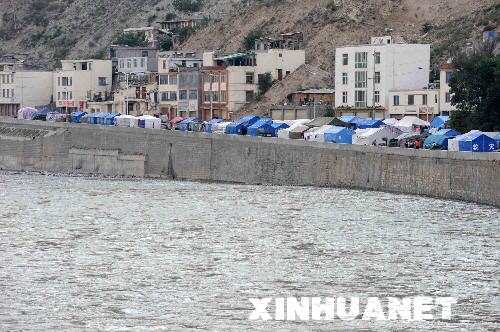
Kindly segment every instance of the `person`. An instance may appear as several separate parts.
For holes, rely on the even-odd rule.
[[[420,140],[417,139],[415,142],[415,149],[420,149]]]

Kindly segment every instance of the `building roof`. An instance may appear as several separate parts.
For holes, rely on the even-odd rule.
[[[310,89],[299,91],[293,92],[295,93],[314,94],[334,94],[336,90],[332,89],[325,88],[321,88],[319,89]]]

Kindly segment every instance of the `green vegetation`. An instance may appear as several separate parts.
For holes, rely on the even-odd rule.
[[[170,13],[166,13],[164,18],[166,21],[170,21],[175,19],[177,17],[175,13],[169,12]]]
[[[339,8],[335,0],[333,0],[329,2],[326,6],[327,9],[333,12],[337,11],[338,7]]]
[[[172,33],[175,34],[177,40],[175,40],[179,43],[182,43],[186,41],[188,37],[196,31],[196,29],[194,28],[188,27],[184,27],[182,28],[176,28],[171,30]]]
[[[147,43],[146,38],[144,33],[138,32],[129,32],[127,33],[123,33],[119,34],[113,39],[112,43],[118,45],[134,47],[143,47],[147,46]]]
[[[258,39],[263,37],[264,33],[264,31],[260,28],[257,29],[249,32],[247,36],[244,38],[243,42],[243,46],[245,50],[251,50],[255,48],[255,41]]]
[[[271,73],[269,72],[266,73],[258,76],[258,83],[259,93],[260,95],[264,95],[272,86],[273,82]]]
[[[454,65],[457,70],[450,82],[450,90],[453,95],[452,99],[452,103],[458,110],[452,113],[450,121],[450,126],[455,129],[462,132],[466,132],[473,129],[478,129],[484,131],[500,131],[500,95],[500,56],[482,53],[466,57],[460,57],[455,60]]]
[[[174,8],[179,11],[188,13],[195,12],[199,12],[202,8],[203,4],[203,0],[174,0],[173,3]]]
[[[159,37],[159,48],[163,51],[170,51],[173,46],[173,42],[170,36],[166,35],[163,35]]]
[[[431,23],[427,22],[423,25],[422,30],[423,34],[431,32],[433,29],[433,25]]]

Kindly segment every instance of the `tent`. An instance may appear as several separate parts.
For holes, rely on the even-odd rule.
[[[386,125],[390,126],[394,126],[400,121],[395,118],[390,118],[383,120],[383,123]]]
[[[340,125],[345,124],[345,123],[337,118],[333,117],[321,117],[314,119],[310,122],[306,124],[307,126],[312,127],[320,127],[326,125],[332,125],[330,126],[336,125]]]
[[[359,121],[357,125],[357,128],[361,129],[374,128],[378,128],[385,124],[380,120],[375,120],[365,119],[360,121]]]
[[[449,121],[450,117],[448,116],[437,116],[432,120],[430,124],[431,128],[445,128],[447,122]]]
[[[115,118],[115,125],[119,127],[132,127],[132,119],[135,119],[135,117],[130,115],[120,115]]]
[[[268,118],[261,118],[256,122],[252,125],[248,127],[248,135],[251,136],[271,136],[274,131],[274,130],[271,125],[272,123],[272,119]]]
[[[194,117],[189,117],[177,123],[176,128],[176,130],[185,131],[193,131],[193,126],[196,124],[200,123],[200,121],[198,118]]]
[[[475,133],[470,133],[463,136],[458,140],[459,151],[468,152],[491,152],[495,151],[497,142],[492,138],[488,136],[481,132],[473,132]]]
[[[223,120],[221,119],[213,119],[207,122],[206,131],[210,133],[214,132],[213,131],[213,125],[219,123],[223,122]]]
[[[452,138],[454,138],[454,136],[441,135],[434,134],[426,138],[424,142],[423,147],[425,149],[438,149],[447,150],[448,148],[448,141]]]
[[[329,142],[341,144],[352,144],[352,138],[354,134],[354,132],[352,129],[344,127],[334,126],[326,131],[324,135],[324,140],[325,142]]]
[[[500,149],[500,134],[499,134],[494,137],[494,138],[497,143],[497,149]]]
[[[452,129],[440,129],[434,133],[434,135],[438,135],[450,137],[455,137],[459,135],[460,135],[460,133]]]
[[[161,129],[161,119],[148,115],[144,115],[138,118],[138,126],[139,128],[152,129]]]
[[[252,126],[255,123],[260,119],[258,116],[248,115],[246,116],[240,117],[240,118],[226,127],[225,133],[227,134],[246,135],[247,133],[248,127]]]
[[[224,134],[227,127],[228,126],[232,123],[230,122],[220,122],[212,125],[212,133],[217,134]]]
[[[290,128],[290,125],[288,123],[284,122],[273,122],[271,125],[273,129],[273,133],[272,137],[278,137],[278,132],[285,129]]]
[[[302,133],[306,130],[310,128],[304,125],[312,121],[309,119],[297,119],[299,120],[295,120],[293,124],[291,124],[289,128],[283,129],[278,130],[277,137],[279,138],[288,139],[292,138],[290,134],[291,134],[294,129],[299,128],[300,137],[297,138],[302,138]],[[293,134],[294,136],[298,136],[297,134]]]
[[[448,150],[451,151],[459,151],[459,140],[464,137],[468,135],[473,133],[480,132],[479,130],[474,130],[462,135],[458,135],[458,136],[454,138],[450,138],[448,141]]]
[[[51,122],[64,122],[65,120],[65,114],[64,114],[57,112],[48,112],[46,116],[46,121]]]
[[[363,119],[356,116],[353,116],[346,115],[338,117],[338,119],[345,123],[352,124],[356,124]]]
[[[288,131],[288,135],[287,138],[292,139],[303,139],[306,132],[311,129],[311,128],[305,125],[300,125],[296,126],[292,129]]]
[[[413,116],[405,116],[394,126],[406,132],[416,131],[415,130],[416,127],[427,127],[431,124],[417,117]]]
[[[31,107],[25,107],[18,110],[17,114],[17,118],[20,119],[29,120],[33,119],[34,115],[39,111],[35,108]]]
[[[304,133],[304,139],[308,141],[311,141],[324,142],[324,138],[325,132],[334,127],[335,126],[329,125],[324,125],[320,127],[315,127]]]
[[[87,114],[86,112],[82,112],[78,111],[80,112],[73,112],[71,115],[71,121],[75,123],[81,123],[81,119]]]
[[[112,112],[113,113],[102,113],[103,125],[111,126],[115,125],[115,118],[120,115],[121,115],[120,113],[116,113]]]
[[[381,127],[379,128],[373,128],[357,130],[355,135],[353,137],[353,144],[360,145],[373,145],[388,144],[389,140],[397,138],[401,133],[395,130],[392,130],[388,127]]]

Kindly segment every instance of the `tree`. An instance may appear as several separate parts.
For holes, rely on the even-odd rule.
[[[268,72],[264,74],[258,76],[258,86],[260,95],[264,95],[272,86],[273,82],[271,73]]]
[[[452,104],[459,110],[452,113],[450,121],[450,126],[455,129],[463,131],[478,129],[484,131],[500,131],[500,56],[496,56],[491,54],[481,53],[470,56],[463,56],[454,60],[454,66],[456,70],[450,82],[450,92],[452,95]]]
[[[161,36],[160,36],[158,41],[159,43],[159,48],[163,51],[169,51],[173,46],[173,42],[171,37],[167,35],[163,35]]]
[[[174,0],[173,3],[174,8],[179,11],[184,12],[199,12],[201,9],[203,5],[203,1],[201,0]]]
[[[145,34],[140,32],[125,32],[127,33],[122,33],[116,36],[113,40],[113,44],[118,45],[134,47],[144,47],[148,44],[146,40]]]
[[[243,41],[243,46],[245,49],[246,50],[251,50],[255,48],[255,41],[258,39],[263,37],[263,33],[264,34],[262,29],[255,29],[257,30],[250,31]]]

